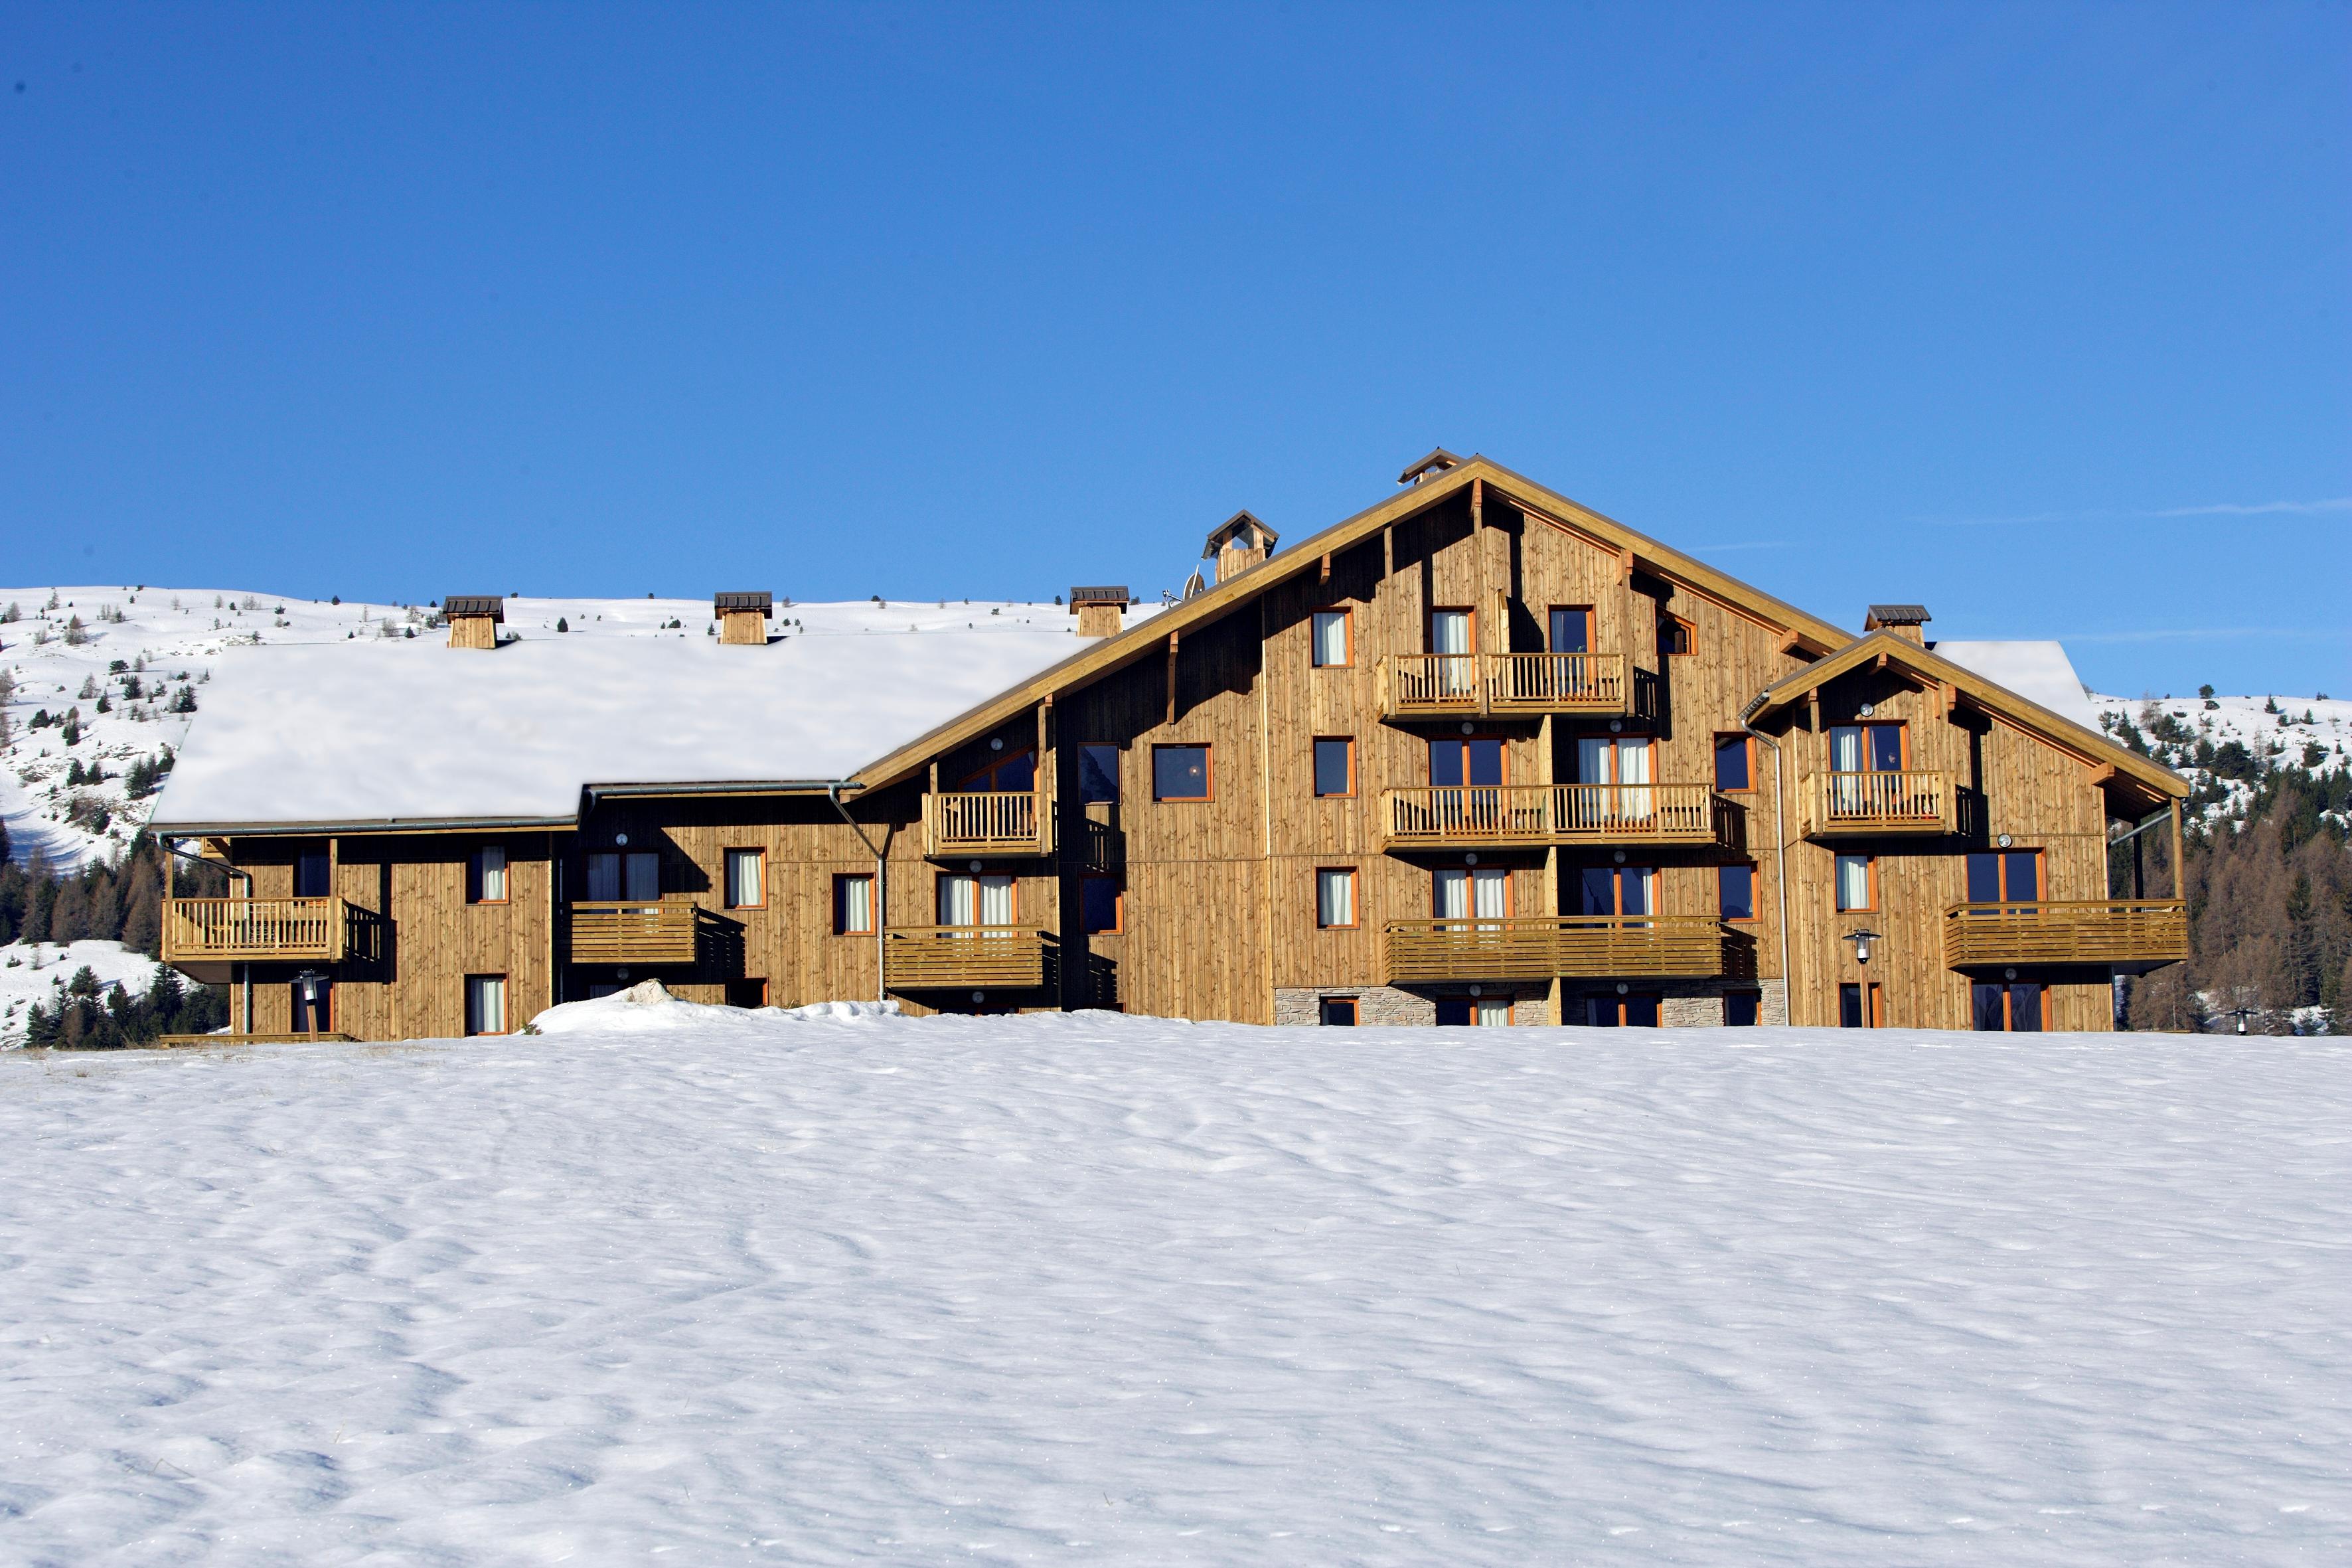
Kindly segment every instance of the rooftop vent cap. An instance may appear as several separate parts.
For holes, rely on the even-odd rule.
[[[448,647],[494,649],[498,642],[498,627],[503,624],[503,600],[498,595],[447,595],[443,602],[443,615],[449,627]]]
[[[772,614],[773,598],[770,591],[713,593],[713,609],[719,625],[721,644],[763,647],[767,644],[767,623]]]
[[[1216,564],[1215,582],[1222,584],[1239,573],[1268,559],[1278,546],[1278,534],[1245,509],[1235,513],[1208,535],[1202,558],[1214,558]]]
[[[1131,600],[1128,586],[1073,586],[1068,593],[1071,612],[1078,616],[1078,635],[1082,637],[1107,637],[1118,635],[1123,628],[1123,612]]]
[[[1464,459],[1443,448],[1437,448],[1402,471],[1398,481],[1400,485],[1415,485],[1425,478],[1459,465]]]
[[[1924,647],[1925,641],[1923,626],[1933,618],[1924,605],[1914,604],[1874,604],[1868,606],[1864,627],[1865,633],[1884,629]]]

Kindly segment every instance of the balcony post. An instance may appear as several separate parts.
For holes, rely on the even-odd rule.
[[[2181,802],[2176,795],[2169,802],[2171,847],[2173,866],[2173,897],[2185,904],[2186,894]]]

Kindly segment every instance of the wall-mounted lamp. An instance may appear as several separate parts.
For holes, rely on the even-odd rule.
[[[1869,719],[1874,715],[1874,704],[1865,702],[1859,705],[1857,711],[1859,718]]]
[[[1881,939],[1880,934],[1869,930],[1864,929],[1852,931],[1847,934],[1854,945],[1855,958],[1858,963],[1866,964],[1870,959],[1872,943]]]
[[[1622,732],[1623,727],[1622,721],[1618,719],[1612,719],[1609,721],[1608,729],[1612,733]]]
[[[2013,844],[2014,840],[2011,835],[2005,833],[1997,836],[1996,841],[1999,847],[2005,849],[2011,847]]]
[[[1622,865],[1627,860],[1627,853],[1621,848],[1612,852],[1614,863]]]
[[[1475,852],[1466,852],[1464,857],[1465,865],[1475,867],[1478,863],[1478,857]]]

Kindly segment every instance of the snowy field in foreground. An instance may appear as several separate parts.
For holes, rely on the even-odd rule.
[[[677,1012],[674,1032],[615,1033],[614,1003],[588,1031],[487,1041],[0,1058],[5,1445],[0,1451],[0,1562],[127,1563],[676,1562],[2252,1563],[2352,1562],[2351,1052],[2333,1042],[2216,1037],[1260,1030],[1103,1017],[830,1021]]]

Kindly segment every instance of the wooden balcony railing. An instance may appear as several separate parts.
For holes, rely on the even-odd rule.
[[[1587,712],[1623,713],[1629,710],[1625,658],[1621,654],[1530,654],[1391,655],[1381,661],[1379,685],[1383,718],[1431,715]]]
[[[1035,988],[1045,984],[1049,939],[1042,930],[1010,926],[939,926],[890,928],[887,933],[885,958],[888,987],[898,990],[963,988],[990,989]]]
[[[698,956],[697,936],[698,914],[696,905],[686,899],[653,900],[580,901],[569,904],[571,961],[576,963],[667,965],[695,963]]]
[[[1803,832],[1810,837],[1910,833],[1949,834],[1957,830],[1955,791],[1946,774],[1937,771],[1906,770],[1881,772],[1817,772],[1807,776],[1802,795]]]
[[[924,797],[925,844],[927,855],[1048,855],[1054,851],[1054,823],[1049,796],[1042,792],[931,793]]]
[[[2186,905],[2174,900],[1957,903],[1948,907],[1942,930],[1945,964],[1952,969],[1995,965],[2090,964],[2153,967],[2186,961],[2189,953]]]
[[[1429,846],[1580,843],[1654,843],[1705,844],[1727,842],[1735,809],[1706,784],[1674,783],[1629,785],[1598,784],[1415,786],[1385,790],[1383,818],[1389,849]]]
[[[1390,984],[1571,978],[1710,977],[1726,973],[1728,934],[1718,920],[1702,917],[1649,916],[1642,917],[1527,917],[1391,921],[1385,927]]]
[[[338,897],[276,899],[166,899],[163,905],[163,960],[167,963],[228,961],[338,963],[352,950],[352,931],[357,912]]]

